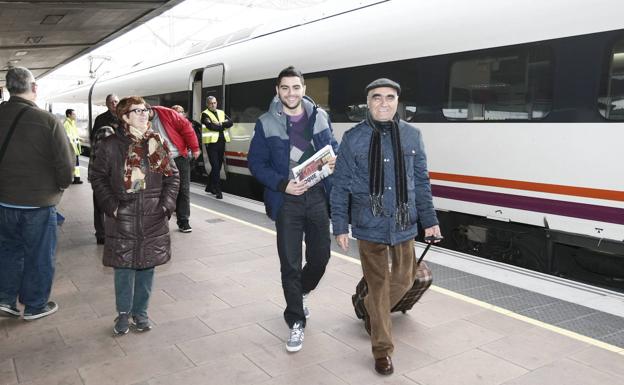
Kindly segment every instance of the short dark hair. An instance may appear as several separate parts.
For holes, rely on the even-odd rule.
[[[68,117],[76,110],[72,109],[67,109],[65,112],[66,117]]]
[[[278,75],[276,85],[279,86],[283,77],[299,77],[303,86],[305,83],[304,78],[300,70],[296,69],[295,67],[291,65],[283,69]]]
[[[117,96],[116,94],[109,94],[106,96],[106,100],[105,100],[107,104],[112,98],[113,98]]]
[[[35,81],[34,77],[30,70],[24,67],[13,67],[8,70],[6,76],[6,86],[10,94],[23,94],[27,92],[31,88],[31,84]]]

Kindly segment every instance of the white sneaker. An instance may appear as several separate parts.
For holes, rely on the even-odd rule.
[[[304,314],[306,319],[310,318],[310,313],[309,308],[307,304],[307,300],[308,294],[305,294],[301,297],[303,298],[302,303],[303,301],[303,306]]]
[[[302,349],[304,338],[304,328],[301,322],[296,322],[290,330],[290,334],[287,342],[286,343],[286,348],[288,352],[296,352]]]

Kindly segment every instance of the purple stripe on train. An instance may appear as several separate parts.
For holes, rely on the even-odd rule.
[[[432,192],[435,197],[444,198],[511,208],[552,214],[618,224],[624,224],[624,209],[581,203],[515,195],[438,185],[432,185]]]

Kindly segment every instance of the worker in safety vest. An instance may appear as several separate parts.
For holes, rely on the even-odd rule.
[[[224,161],[225,143],[230,141],[230,136],[229,129],[233,124],[232,120],[227,116],[223,110],[217,109],[217,99],[213,96],[208,96],[207,101],[207,109],[203,111],[201,116],[202,130],[202,143],[206,144],[206,149],[211,167],[209,179],[205,191],[210,192],[215,195],[217,199],[223,199],[220,182],[220,171]]]
[[[67,109],[65,113],[66,118],[63,124],[67,135],[69,139],[75,154],[76,161],[74,169],[74,178],[72,184],[80,184],[84,183],[80,180],[79,157],[81,150],[81,146],[79,138],[78,130],[76,124],[76,115],[75,110],[71,109]]]

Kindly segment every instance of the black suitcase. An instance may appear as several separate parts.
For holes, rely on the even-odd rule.
[[[422,296],[432,283],[433,278],[431,271],[422,260],[433,243],[428,243],[417,263],[416,277],[413,285],[406,293],[403,297],[391,310],[391,312],[401,311],[405,314],[409,310],[411,310],[414,305]],[[356,316],[360,319],[364,319],[367,314],[364,304],[364,298],[368,293],[368,289],[366,281],[363,277],[356,287],[356,292],[352,297],[352,301]]]

